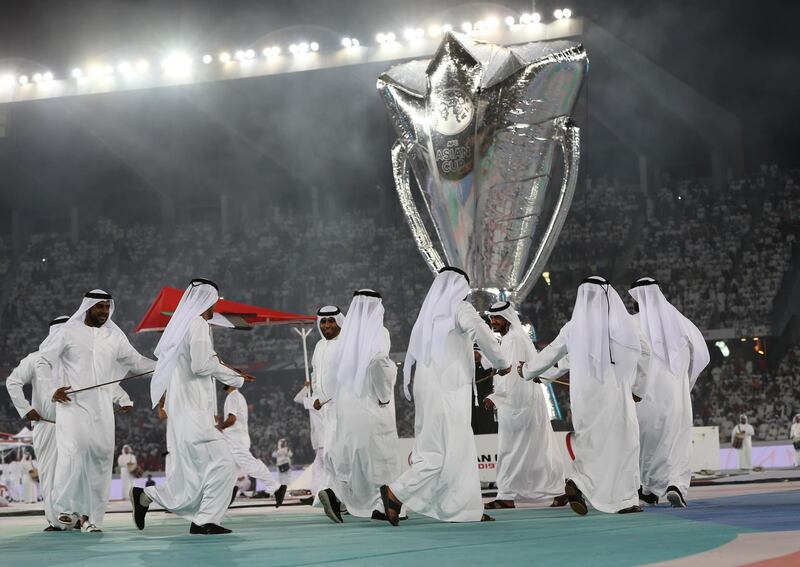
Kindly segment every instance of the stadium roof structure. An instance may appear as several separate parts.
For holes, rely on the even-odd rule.
[[[242,330],[250,330],[253,326],[272,325],[283,325],[304,326],[313,325],[316,320],[316,316],[300,315],[241,303],[221,298],[215,306],[215,317],[219,325]],[[182,296],[183,290],[171,287],[163,287],[141,321],[136,327],[135,332],[164,331]],[[225,321],[219,321],[220,316]]]

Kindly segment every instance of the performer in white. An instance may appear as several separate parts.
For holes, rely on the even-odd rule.
[[[411,458],[411,468],[389,485],[381,487],[381,494],[388,521],[397,527],[402,504],[423,515],[447,522],[474,522],[492,520],[483,511],[475,443],[471,425],[472,386],[475,372],[473,344],[477,342],[482,352],[502,376],[508,374],[511,369],[491,331],[472,306],[464,300],[470,291],[467,275],[457,268],[445,267],[437,275],[424,301],[412,331],[404,365],[404,387],[406,398],[411,399],[409,388],[414,365],[415,442]]]
[[[654,505],[665,496],[673,507],[685,507],[691,476],[690,456],[693,415],[690,393],[700,373],[710,361],[710,355],[702,334],[696,326],[679,312],[664,296],[657,281],[647,277],[636,280],[629,291],[638,306],[638,315],[633,316],[650,347],[651,355],[647,378],[641,401],[636,406],[640,432],[640,468],[641,478],[640,499]]]
[[[389,331],[384,327],[384,309],[381,296],[373,290],[363,289],[355,292],[340,335],[338,347],[329,363],[328,375],[329,381],[321,390],[333,394],[336,401],[335,434],[327,440],[326,449],[333,466],[333,477],[330,484],[318,494],[327,516],[335,523],[341,523],[340,499],[352,516],[385,519],[378,488],[397,476],[400,471],[393,391],[398,367],[389,359],[390,345]]]
[[[649,360],[649,349],[618,294],[604,278],[592,276],[583,281],[579,287],[571,320],[563,327],[554,341],[523,366],[522,373],[526,379],[535,379],[568,354],[570,366],[570,394],[574,431],[572,441],[575,457],[571,478],[567,480],[565,488],[572,510],[584,516],[588,511],[584,495],[597,510],[609,513],[641,512],[638,502],[639,474],[639,430],[633,395],[641,396]]]
[[[56,403],[56,433],[58,455],[53,486],[53,508],[59,515],[57,520],[70,529],[80,524],[83,532],[99,532],[107,506],[114,457],[115,431],[114,403],[118,404],[123,412],[131,411],[133,403],[118,383],[71,394],[70,390],[92,387],[123,376],[129,371],[144,373],[153,370],[154,362],[142,356],[131,346],[125,335],[112,320],[115,304],[113,298],[103,290],[96,289],[86,294],[80,307],[58,333],[47,338],[41,345],[36,365],[37,378],[53,384],[57,378],[59,386],[51,397]]]
[[[22,474],[22,496],[21,500],[26,503],[37,503],[38,463],[33,458],[29,450],[26,450],[20,465],[20,469]]]
[[[796,414],[790,429],[790,440],[792,441],[795,452],[795,467],[800,467],[800,414]]]
[[[121,491],[122,499],[127,499],[131,488],[135,481],[134,473],[137,466],[137,461],[130,445],[124,445],[120,454],[117,459],[122,489]]]
[[[22,486],[22,462],[16,458],[7,464],[5,474],[7,481],[7,487],[10,499],[15,502],[21,502],[23,497]]]
[[[20,416],[33,422],[33,446],[37,457],[40,488],[46,519],[49,525],[44,531],[59,531],[61,528],[57,518],[58,513],[54,512],[52,504],[52,492],[57,456],[55,417],[55,407],[50,397],[55,385],[51,383],[44,384],[36,377],[35,364],[39,352],[34,352],[25,357],[13,371],[6,381],[6,387],[13,404]],[[50,322],[48,338],[63,329],[63,324],[69,320],[69,316],[60,316]],[[30,402],[24,397],[23,386],[31,383],[31,398]]]
[[[164,409],[167,415],[167,446],[169,453],[165,484],[143,488],[133,487],[130,494],[135,524],[139,530],[144,529],[147,510],[152,501],[190,522],[190,534],[224,534],[232,531],[218,525],[229,505],[236,478],[236,465],[225,437],[216,426],[217,400],[214,380],[239,388],[246,381],[255,380],[251,375],[238,372],[222,364],[214,349],[209,323],[219,296],[217,285],[208,280],[197,278],[190,282],[154,351],[158,361],[151,383],[151,400],[154,408],[166,393]]]
[[[272,455],[278,469],[279,477],[279,482],[283,485],[287,485],[291,480],[291,468],[293,453],[290,448],[286,439],[279,439],[277,447],[275,451],[273,451]]]
[[[486,504],[485,509],[515,508],[515,500],[539,501],[552,499],[552,507],[564,506],[569,502],[563,491],[566,478],[564,464],[552,426],[542,384],[524,380],[515,371],[505,376],[495,376],[493,393],[484,399],[486,409],[497,408],[498,423],[497,486],[497,499]],[[501,335],[501,350],[503,358],[515,364],[528,361],[536,354],[536,350],[511,303],[506,301],[493,304],[489,311],[490,322],[493,330]],[[565,374],[567,370],[550,369],[543,373],[545,377],[555,379]]]
[[[326,410],[320,405],[318,410],[315,406],[321,404],[317,395],[319,387],[317,383],[320,375],[320,364],[325,365],[326,361],[320,362],[321,357],[327,359],[327,355],[337,339],[344,321],[344,316],[338,306],[324,306],[317,311],[316,324],[322,339],[316,344],[312,358],[312,365],[311,380],[305,383],[303,387],[294,398],[294,402],[302,404],[309,413],[310,425],[310,440],[315,453],[315,458],[311,466],[311,501],[316,505],[321,507],[317,495],[322,486],[325,473],[324,454],[324,439],[325,427],[323,421],[323,414]]]
[[[326,450],[335,434],[336,418],[335,402],[332,393],[326,389],[334,385],[334,380],[329,379],[328,374],[332,371],[331,361],[338,346],[340,333],[346,317],[337,306],[329,305],[319,309],[317,313],[317,326],[322,338],[315,346],[312,358],[312,369],[309,396],[304,402],[305,407],[309,410],[312,422],[312,446],[316,437],[318,445],[312,471],[312,493],[314,497],[314,506],[322,506],[318,496],[321,489],[332,485],[335,474],[332,462]],[[315,421],[317,425],[316,436],[314,426]]]
[[[731,444],[735,446],[738,438],[740,445],[736,450],[737,452],[738,468],[744,470],[752,470],[752,439],[755,433],[753,426],[748,423],[748,417],[743,414],[740,417],[740,422],[733,428],[731,436]]]
[[[282,482],[277,482],[271,472],[263,461],[255,458],[250,451],[251,445],[248,424],[248,408],[246,400],[240,391],[232,385],[225,385],[224,389],[228,392],[224,405],[223,413],[224,419],[219,418],[217,428],[224,433],[239,472],[238,477],[253,477],[263,482],[267,493],[274,495],[277,507],[282,505],[287,488],[286,483]]]

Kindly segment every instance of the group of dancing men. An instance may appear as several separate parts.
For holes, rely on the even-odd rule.
[[[397,527],[408,510],[445,522],[492,521],[485,509],[514,508],[517,501],[547,501],[585,516],[590,506],[604,513],[641,512],[640,502],[655,504],[664,497],[675,507],[685,507],[691,474],[689,460],[692,419],[690,391],[710,356],[701,332],[669,303],[653,278],[641,278],[630,287],[638,314],[630,315],[618,293],[605,279],[594,275],[580,283],[571,319],[548,346],[538,353],[510,301],[495,303],[488,312],[491,328],[467,300],[470,290],[469,275],[455,267],[443,267],[436,276],[413,326],[403,367],[403,391],[415,408],[414,445],[405,472],[399,456],[394,400],[397,365],[389,356],[391,344],[380,293],[367,289],[356,291],[346,314],[337,306],[320,307],[316,320],[321,337],[313,353],[311,378],[295,399],[310,412],[312,444],[316,453],[310,476],[315,502],[335,524],[344,522],[344,514],[386,521]],[[212,281],[192,279],[154,350],[156,362],[139,354],[112,320],[115,300],[101,289],[88,292],[76,314],[54,320],[39,350],[22,360],[7,383],[20,415],[32,420],[48,530],[99,531],[108,498],[114,443],[114,402],[124,410],[133,404],[117,381],[129,374],[150,376],[150,400],[167,422],[166,478],[160,486],[132,487],[129,494],[136,528],[143,529],[152,502],[191,522],[190,534],[230,534],[221,524],[239,472],[261,479],[280,501],[287,487],[274,481],[266,466],[250,454],[245,409],[235,393],[254,376],[225,364],[214,349],[210,324],[220,292]],[[477,358],[493,368],[493,392],[483,403],[498,412],[497,498],[483,504],[471,419]],[[574,432],[567,437],[573,467],[568,475],[550,420],[542,385],[568,374]],[[217,416],[216,381],[230,393],[222,416]],[[32,383],[32,401],[23,398],[21,385]]]

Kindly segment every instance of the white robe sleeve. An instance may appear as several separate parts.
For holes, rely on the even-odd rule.
[[[118,384],[113,384],[113,402],[118,404],[121,407],[133,407],[133,402],[130,398],[127,392]]]
[[[475,309],[469,304],[464,301],[456,314],[456,322],[459,329],[464,332],[472,334],[482,353],[491,363],[494,368],[499,369],[510,368],[511,362],[505,359],[501,350],[500,345],[495,338],[491,330],[487,325],[480,317]]]
[[[221,364],[213,348],[207,324],[195,324],[190,327],[189,336],[191,367],[193,375],[204,378],[212,376],[221,383],[239,388],[244,384],[243,376]]]
[[[515,334],[506,336],[500,346],[502,352],[504,356],[510,363],[513,371],[503,376],[495,375],[494,380],[494,389],[492,394],[486,397],[496,404],[505,400],[509,389],[510,380],[517,380],[521,379],[518,374],[514,371],[518,362],[524,361],[528,355],[527,345],[524,342],[525,338]]]
[[[538,353],[529,361],[523,367],[523,377],[527,380],[531,380],[545,373],[557,362],[567,355],[567,347],[565,333],[566,326],[560,330],[558,335],[548,346]]]
[[[225,400],[223,407],[223,420],[227,419],[228,415],[234,415],[238,421],[239,416],[235,405],[231,395],[228,395]]]
[[[6,380],[6,387],[12,402],[19,415],[24,418],[33,408],[25,397],[23,390],[23,386],[32,382],[35,376],[35,372],[36,354],[31,354],[22,359],[19,364],[12,372]]]
[[[379,352],[371,361],[367,370],[368,375],[371,385],[373,394],[381,405],[387,404],[392,398],[394,385],[397,375],[397,365],[389,358],[390,344],[391,346],[389,332],[384,327],[383,332],[383,343]]]
[[[48,384],[46,392],[47,397],[50,399],[57,389],[62,386],[68,386],[68,384],[60,384],[58,380],[53,378],[53,368],[55,364],[59,359],[64,349],[65,338],[68,334],[68,329],[65,329],[54,337],[49,338],[43,343],[43,347],[38,351],[39,355],[34,364],[36,381],[41,384]]]
[[[143,356],[137,351],[132,346],[126,337],[120,333],[120,337],[117,354],[117,362],[127,370],[137,374],[145,373],[155,369],[155,361]]]
[[[308,397],[311,401],[311,405],[309,406],[305,403],[306,408],[313,407],[313,401],[319,399],[320,399],[321,393],[318,368],[321,363],[320,359],[321,357],[322,341],[326,339],[321,339],[315,346],[312,356],[311,367],[311,396]]]
[[[633,394],[640,398],[644,398],[647,390],[647,385],[646,383],[649,378],[648,374],[651,357],[651,351],[650,346],[645,336],[640,329],[639,335],[641,350],[641,354],[637,362],[635,379],[631,389]]]

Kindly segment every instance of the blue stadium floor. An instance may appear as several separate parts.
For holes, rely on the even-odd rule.
[[[693,489],[689,508],[681,511],[661,506],[647,509],[644,514],[618,516],[593,512],[582,518],[568,510],[533,507],[494,512],[497,522],[478,524],[442,524],[412,513],[409,520],[396,529],[384,523],[345,517],[345,525],[333,525],[320,511],[301,506],[242,508],[231,511],[223,524],[235,531],[229,536],[189,536],[187,523],[169,514],[151,512],[145,532],[135,530],[129,514],[114,513],[107,515],[103,534],[42,533],[42,516],[0,517],[0,565],[41,565],[171,565],[345,565],[418,566],[479,565],[589,565],[593,567],[643,565],[680,559],[706,552],[717,553],[742,536],[748,536],[747,547],[759,560],[800,551],[800,482],[768,485]],[[732,554],[716,556],[721,562],[702,563],[703,554],[685,565],[722,565],[751,564],[735,548]],[[760,544],[758,536],[779,536],[779,546],[767,538]]]

